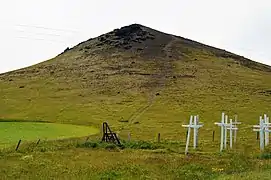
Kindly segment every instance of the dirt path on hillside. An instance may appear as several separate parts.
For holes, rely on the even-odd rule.
[[[168,58],[172,57],[171,50],[173,43],[176,41],[177,37],[176,39],[173,35],[172,38],[172,40],[162,49],[165,51],[167,58],[159,62],[159,66],[161,70],[161,72],[157,75],[154,78],[154,82],[158,85],[151,90],[148,102],[148,104],[138,109],[135,113],[130,116],[128,120],[130,124],[134,123],[154,104],[159,94],[156,93],[161,93],[165,88],[168,81],[168,76],[169,78],[172,74],[173,76],[173,68],[174,68],[172,63]]]

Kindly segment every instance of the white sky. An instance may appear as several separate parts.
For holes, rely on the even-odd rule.
[[[70,47],[88,39],[110,31],[117,28],[134,23],[138,23],[144,25],[163,31],[198,41],[206,44],[225,49],[252,59],[261,62],[271,65],[271,4],[270,0],[165,0],[136,0],[132,1],[124,0],[36,0],[2,0],[0,8],[0,73],[34,64],[51,58],[62,52],[66,47]]]

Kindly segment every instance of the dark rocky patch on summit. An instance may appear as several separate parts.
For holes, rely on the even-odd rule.
[[[168,34],[162,33],[158,31],[144,26],[139,24],[133,24],[131,25],[122,27],[122,28],[114,30],[108,33],[102,35],[96,38],[90,39],[77,45],[75,48],[85,57],[94,55],[92,54],[106,57],[114,55],[117,53],[127,52],[127,54],[134,55],[138,57],[142,57],[150,59],[166,58],[168,53],[163,49],[173,40],[173,36]]]
[[[134,24],[132,25],[123,27],[119,29],[115,29],[115,30],[107,34],[103,35],[98,38],[100,42],[100,43],[97,44],[97,46],[108,45],[118,48],[122,48],[128,50],[126,49],[131,49],[135,43],[142,43],[147,40],[151,40],[155,39],[154,35],[147,31],[143,30],[141,26],[136,24]]]

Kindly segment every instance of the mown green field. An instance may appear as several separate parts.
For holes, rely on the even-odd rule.
[[[85,136],[92,135],[99,132],[100,131],[92,127],[64,124],[49,123],[29,122],[0,122],[0,148],[3,148],[8,147],[12,145],[15,146],[18,141],[22,140],[23,143],[28,141],[38,141],[39,139],[42,141],[46,140],[61,139],[76,137],[81,137]]]

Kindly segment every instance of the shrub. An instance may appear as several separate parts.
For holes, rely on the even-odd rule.
[[[103,148],[108,150],[119,149],[123,149],[127,148],[134,149],[146,149],[153,150],[161,148],[161,145],[156,143],[143,141],[137,141],[127,142],[123,141],[121,145],[117,145],[112,143],[96,142],[86,142],[82,144],[77,144],[76,147],[79,148]]]
[[[123,144],[125,148],[138,149],[149,149],[153,150],[154,149],[158,149],[159,147],[158,145],[150,142],[140,141],[134,141],[132,142],[124,142]]]
[[[82,144],[77,144],[77,147],[84,148],[96,148],[100,145],[96,142],[86,142]]]
[[[271,153],[265,152],[263,153],[258,157],[261,159],[271,159]]]

